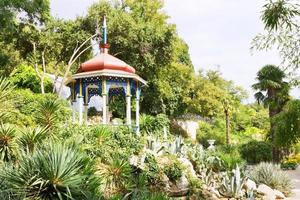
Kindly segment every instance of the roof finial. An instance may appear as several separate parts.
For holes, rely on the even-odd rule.
[[[109,46],[110,46],[107,42],[107,29],[106,18],[104,15],[103,19],[102,32],[102,44],[100,44],[100,52],[103,53],[108,53]]]
[[[103,24],[102,28],[103,30],[103,44],[107,44],[107,29],[106,18],[104,14],[103,20]]]

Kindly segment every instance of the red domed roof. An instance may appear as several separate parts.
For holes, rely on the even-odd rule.
[[[122,71],[131,73],[135,73],[135,69],[126,63],[119,59],[107,53],[101,53],[101,54],[81,64],[80,68],[78,69],[77,73],[86,72],[103,70],[105,69]]]

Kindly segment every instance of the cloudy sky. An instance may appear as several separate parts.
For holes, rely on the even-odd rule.
[[[180,36],[186,41],[189,46],[189,51],[196,70],[203,69],[219,69],[225,78],[233,81],[237,84],[242,86],[248,90],[250,97],[248,101],[253,101],[251,86],[255,81],[256,72],[265,64],[280,64],[280,60],[276,52],[250,52],[251,41],[255,35],[263,31],[263,25],[260,20],[260,12],[266,0],[171,0],[165,0],[165,11],[170,17],[169,22],[177,25],[177,29]],[[51,9],[54,16],[71,19],[78,15],[82,16],[87,13],[87,9],[95,0],[51,0]],[[299,91],[294,90],[292,95],[299,97]]]

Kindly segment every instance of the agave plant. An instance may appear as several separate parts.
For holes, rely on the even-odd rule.
[[[16,157],[18,148],[17,149],[17,144],[16,140],[17,136],[16,137],[16,132],[15,128],[8,124],[1,124],[0,127],[0,160],[6,161],[10,161],[14,159]]]
[[[227,173],[223,176],[223,179],[222,184],[219,190],[222,195],[227,197],[240,198],[244,195],[242,189],[245,183],[245,177],[242,177],[241,174],[240,168],[237,166],[235,170],[233,170],[232,175],[231,175]]]
[[[77,148],[59,144],[50,143],[46,146],[38,149],[32,154],[26,154],[22,155],[18,166],[12,167],[7,167],[1,178],[4,180],[12,192],[18,196],[22,196],[25,199],[41,199],[45,200],[60,199],[58,200],[67,199],[87,199],[87,196],[90,190],[92,181],[89,181],[87,176],[89,172],[87,166],[86,157]]]
[[[61,106],[58,101],[57,99],[47,98],[39,104],[37,113],[36,114],[36,118],[37,122],[41,125],[49,128],[49,130],[51,130],[57,125],[59,118],[59,112],[61,108]]]
[[[7,119],[7,118],[12,111],[13,109],[13,105],[12,101],[11,94],[13,87],[10,83],[6,78],[0,77],[0,122],[2,122]]]
[[[132,169],[127,161],[119,159],[111,159],[108,164],[101,163],[101,162],[96,165],[96,174],[98,174],[101,178],[103,182],[103,186],[102,188],[103,192],[106,197],[110,197],[116,194],[126,194],[131,186],[130,179],[132,171]]]
[[[40,127],[32,128],[28,127],[30,128],[26,128],[20,132],[23,133],[19,139],[20,146],[22,146],[25,151],[32,153],[36,146],[42,142],[47,136],[48,130],[50,130],[46,127]]]

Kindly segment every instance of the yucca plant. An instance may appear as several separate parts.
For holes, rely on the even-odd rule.
[[[51,143],[34,151],[33,154],[26,154],[22,155],[18,166],[12,167],[7,167],[1,178],[4,180],[12,192],[17,195],[25,198],[32,199],[52,200],[59,199],[59,200],[66,199],[88,199],[89,193],[94,187],[94,181],[90,181],[91,171],[88,167],[87,159],[85,155],[80,152],[76,147],[67,145]]]
[[[38,144],[41,144],[43,140],[47,137],[49,129],[47,128],[49,127],[39,127],[33,128],[29,127],[22,130],[21,131],[21,136],[18,141],[25,151],[32,153],[35,148]]]
[[[17,136],[16,130],[12,125],[6,124],[0,124],[0,160],[8,162],[14,160],[16,157],[18,148],[16,140]]]
[[[13,110],[13,104],[12,100],[11,93],[13,89],[14,88],[6,78],[0,77],[0,122],[2,122],[6,120]]]
[[[59,112],[61,108],[61,106],[57,99],[47,98],[43,101],[39,103],[36,115],[36,118],[37,122],[41,125],[49,128],[49,130],[52,130],[57,124],[59,120]]]
[[[96,172],[99,176],[103,182],[103,186],[102,188],[103,192],[106,197],[110,197],[116,194],[126,194],[131,186],[130,179],[132,171],[132,169],[127,161],[121,159],[115,158],[116,159],[112,159],[106,164],[99,162],[96,166]]]
[[[92,131],[94,133],[93,136],[96,137],[97,141],[98,144],[100,145],[107,141],[110,137],[111,137],[112,133],[111,129],[106,126],[99,126],[95,127]]]

